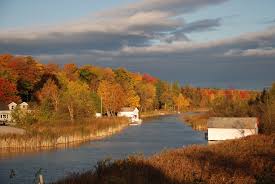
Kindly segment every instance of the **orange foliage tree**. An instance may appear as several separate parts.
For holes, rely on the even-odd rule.
[[[126,97],[125,93],[123,89],[120,85],[116,83],[104,80],[100,82],[98,89],[98,94],[102,99],[104,107],[109,117],[111,114],[112,116],[116,114],[114,113],[117,112],[125,105],[126,101]]]
[[[45,102],[46,101],[50,101],[51,105],[52,103],[54,107],[54,109],[57,113],[60,99],[60,91],[58,87],[53,80],[49,79],[44,85],[42,89],[38,92],[36,94],[37,97],[41,103]]]
[[[9,103],[13,101],[18,102],[20,98],[17,95],[18,92],[17,91],[15,84],[14,84],[8,80],[3,78],[0,78],[0,102],[5,103]]]

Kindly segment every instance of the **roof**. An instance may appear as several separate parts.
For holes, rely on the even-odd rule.
[[[227,128],[244,129],[254,129],[256,126],[258,121],[257,118],[253,117],[243,117],[239,118],[231,117],[212,117],[207,121],[208,128]]]
[[[0,102],[0,110],[9,110],[9,108],[7,104]]]
[[[120,109],[122,110],[119,112],[132,112],[137,108],[133,107],[125,107]]]
[[[23,102],[19,105],[28,105],[28,103],[24,102]]]
[[[14,106],[18,105],[14,102],[12,102],[7,105],[11,106],[9,105],[16,105]]]

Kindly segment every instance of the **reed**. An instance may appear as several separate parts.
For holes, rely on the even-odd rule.
[[[138,184],[221,184],[225,183],[238,184],[270,184],[275,182],[275,162],[274,158],[275,154],[275,134],[267,136],[265,135],[260,135],[248,137],[239,140],[227,141],[215,145],[201,146],[195,145],[184,148],[164,151],[149,158],[145,158],[141,156],[133,156],[126,159],[117,161],[105,160],[98,162],[95,168],[84,173],[75,173],[68,176],[61,180],[56,182],[58,184],[73,184],[96,183],[105,184],[109,183]]]
[[[197,113],[193,114],[185,114],[181,117],[184,122],[191,126],[194,130],[205,131],[207,130],[207,121],[209,117],[210,116],[206,113]]]
[[[3,150],[7,151],[17,149],[31,149],[29,150],[38,149],[47,147],[49,148],[53,147],[57,147],[63,144],[68,145],[68,144],[84,142],[90,140],[94,140],[109,136],[121,130],[128,125],[128,120],[121,118],[102,118],[98,119],[93,119],[85,120],[81,122],[60,121],[48,122],[40,122],[29,126],[23,127],[27,130],[26,134],[22,135],[9,134],[0,136],[0,151]]]
[[[150,111],[142,112],[141,114],[141,118],[146,118],[144,119],[149,118],[160,116],[164,116],[167,115],[176,114],[176,112],[174,111],[158,110],[154,110],[156,111]]]

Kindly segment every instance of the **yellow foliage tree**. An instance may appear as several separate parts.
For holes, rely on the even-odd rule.
[[[131,91],[130,89],[127,93],[126,106],[133,107],[140,107],[140,98],[133,89]]]
[[[144,83],[142,82],[138,84],[136,88],[138,94],[140,98],[141,111],[146,111],[150,109],[153,109],[154,103],[156,96],[156,87],[152,84],[148,83]]]
[[[189,108],[190,103],[189,99],[185,97],[181,94],[179,94],[179,96],[173,98],[174,102],[174,103],[176,106],[178,111],[180,111],[185,110],[188,106]]]
[[[88,85],[77,81],[69,81],[67,84],[66,89],[63,91],[62,96],[63,105],[65,105],[69,112],[70,117],[71,121],[74,121],[76,117],[86,117],[93,116],[94,114],[94,105],[90,90],[89,89]]]

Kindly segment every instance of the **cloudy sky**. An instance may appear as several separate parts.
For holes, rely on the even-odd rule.
[[[87,64],[115,67],[125,67],[132,71],[147,72],[162,79],[170,81],[178,80],[183,84],[189,84],[198,86],[233,88],[259,89],[269,86],[275,79],[275,0],[269,0],[133,0],[46,0],[0,0],[0,53],[9,53],[17,55],[32,55],[44,62],[48,62],[62,64],[70,62],[74,62],[80,65]]]

